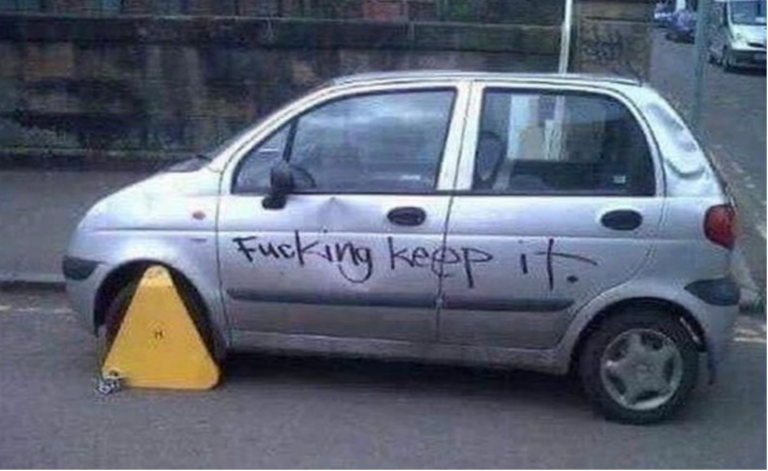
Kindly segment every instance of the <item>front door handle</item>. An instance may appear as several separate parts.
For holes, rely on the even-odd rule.
[[[389,211],[387,218],[394,224],[405,226],[417,226],[422,224],[426,219],[426,214],[423,209],[416,207],[398,207]]]
[[[642,224],[643,218],[641,214],[635,210],[623,209],[621,210],[615,210],[605,213],[600,220],[603,226],[613,230],[622,231],[630,231],[638,228]]]

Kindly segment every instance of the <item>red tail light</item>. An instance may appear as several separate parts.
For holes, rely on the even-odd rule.
[[[732,249],[734,245],[736,237],[736,216],[734,208],[730,204],[713,206],[707,210],[704,223],[704,231],[707,238],[712,242],[728,249]]]

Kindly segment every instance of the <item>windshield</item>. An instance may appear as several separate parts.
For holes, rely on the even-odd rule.
[[[730,3],[731,18],[732,24],[745,25],[766,25],[766,1],[735,1]]]

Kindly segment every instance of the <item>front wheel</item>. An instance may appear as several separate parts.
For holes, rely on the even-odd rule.
[[[579,372],[584,389],[591,401],[608,419],[626,423],[645,424],[661,421],[672,415],[685,401],[690,394],[697,381],[699,360],[697,347],[689,332],[678,319],[659,309],[646,309],[628,312],[609,318],[588,338],[579,358]]]
[[[708,63],[712,65],[716,65],[717,63],[717,59],[710,46],[708,49]]]
[[[225,355],[225,351],[217,340],[207,315],[203,302],[196,293],[190,283],[183,277],[172,272],[171,274],[176,288],[189,315],[208,350],[218,362],[222,361]],[[98,348],[100,361],[103,361],[117,336],[132,299],[139,284],[140,276],[134,279],[126,280],[123,286],[111,301],[104,316],[104,323],[99,329],[99,344]]]
[[[727,48],[723,48],[721,59],[721,63],[722,67],[725,72],[734,72],[735,68],[734,64],[733,53]]]

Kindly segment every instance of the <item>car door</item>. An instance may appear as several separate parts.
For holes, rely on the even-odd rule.
[[[645,130],[629,107],[615,95],[577,89],[511,87],[503,84],[479,83],[474,86],[456,192],[449,219],[446,251],[472,254],[470,267],[446,264],[441,297],[440,340],[447,343],[540,349],[555,346],[578,309],[593,297],[632,278],[646,260],[652,248],[662,212],[663,202],[659,174]]]
[[[303,109],[274,126],[273,133],[245,152],[225,179],[218,225],[221,281],[227,315],[234,331],[431,341],[436,338],[436,305],[440,259],[450,195],[438,193],[453,182],[468,91],[452,82],[414,85],[380,86],[323,93]],[[261,205],[268,190],[270,168],[280,160],[289,163],[297,187],[280,209],[268,209]]]

